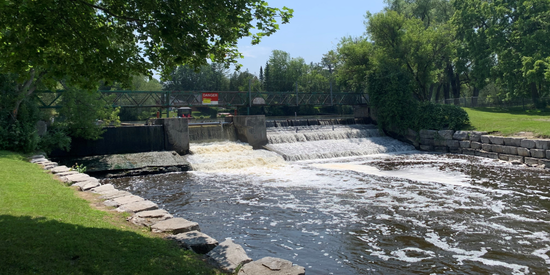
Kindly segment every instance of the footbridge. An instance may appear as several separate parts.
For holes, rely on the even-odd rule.
[[[345,105],[368,105],[369,101],[368,95],[364,93],[313,93],[291,92],[259,92],[249,91],[245,92],[235,91],[132,91],[122,90],[120,91],[100,90],[100,100],[106,101],[104,103],[115,107],[132,108],[171,108],[201,106],[224,107],[279,106],[292,106],[309,105],[322,106]],[[67,91],[61,90],[55,91],[39,91],[35,92],[35,97],[37,98],[41,108],[61,108],[63,95]]]

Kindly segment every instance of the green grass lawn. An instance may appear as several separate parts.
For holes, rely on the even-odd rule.
[[[524,110],[520,108],[464,108],[469,116],[472,127],[476,130],[497,133],[504,136],[510,136],[515,135],[521,132],[531,132],[535,137],[546,138],[550,138],[550,111],[528,110]]]
[[[89,201],[79,197],[84,194],[63,185],[37,165],[29,163],[20,155],[0,150],[0,274],[216,274],[220,273],[204,263],[200,257],[195,254],[177,247],[174,243],[155,236],[146,229],[132,226],[124,220],[125,214],[101,211],[91,207]]]

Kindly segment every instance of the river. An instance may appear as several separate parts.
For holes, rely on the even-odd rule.
[[[153,201],[173,214],[199,223],[203,232],[221,241],[230,238],[242,245],[253,260],[268,256],[283,258],[305,267],[307,274],[547,274],[550,263],[550,172],[472,156],[426,154],[414,150],[411,146],[380,135],[374,127],[367,125],[336,125],[268,128],[269,150],[253,150],[246,144],[235,142],[196,143],[191,145],[192,154],[187,157],[195,171],[189,172],[102,180]]]

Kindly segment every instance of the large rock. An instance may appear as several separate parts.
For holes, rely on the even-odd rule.
[[[531,149],[530,152],[532,157],[537,158],[545,158],[546,156],[546,150],[542,149]]]
[[[503,137],[497,136],[491,136],[489,137],[491,144],[499,145],[503,145],[504,144],[504,140]]]
[[[114,189],[113,191],[107,192],[101,194],[100,198],[103,199],[107,200],[112,199],[119,197],[127,196],[132,195],[131,193],[126,191],[122,191]]]
[[[478,150],[474,149],[464,148],[462,151],[463,154],[468,155],[475,156],[475,152]]]
[[[452,130],[440,130],[439,132],[438,130],[438,135],[444,139],[448,140],[453,139],[453,137],[454,131]]]
[[[524,159],[524,163],[530,166],[537,166],[541,164],[542,164],[541,160],[536,158],[525,157]]]
[[[470,133],[466,131],[456,131],[453,135],[453,139],[458,140],[467,140],[469,139],[469,135]]]
[[[172,239],[178,242],[181,246],[191,250],[199,254],[205,254],[209,252],[213,249],[218,245],[218,241],[211,237],[201,232],[197,231],[192,231],[188,232],[182,233],[176,235],[168,236],[167,239]]]
[[[419,131],[419,135],[421,139],[434,139],[435,135],[438,132],[434,130],[424,130],[424,129]]]
[[[460,146],[459,141],[457,140],[446,140],[446,146],[448,146],[450,148],[459,148]]]
[[[464,141],[460,141],[459,143],[461,148],[470,148],[471,146],[471,141],[466,140]]]
[[[105,206],[119,207],[119,206],[131,203],[142,201],[146,200],[145,199],[141,197],[133,195],[129,195],[131,196],[126,196],[114,198],[113,199],[104,201]]]
[[[482,143],[478,142],[476,142],[472,141],[470,145],[471,148],[474,149],[482,149]]]
[[[94,178],[90,178],[89,180],[78,182],[74,184],[73,185],[73,186],[77,186],[82,191],[86,191],[96,187],[100,186],[100,184],[98,180]]]
[[[30,160],[31,163],[35,163],[38,164],[48,162],[50,161],[44,157],[36,157],[38,158],[34,158]]]
[[[504,153],[504,146],[500,145],[492,145],[492,152],[500,153]]]
[[[112,184],[107,184],[91,189],[90,191],[94,193],[103,194],[110,192],[116,191],[116,190]]]
[[[51,170],[52,173],[57,174],[71,171],[71,169],[65,166],[58,166],[52,169]]]
[[[91,180],[93,178],[88,175],[83,173],[79,173],[77,174],[73,174],[62,177],[59,178],[62,180],[62,181],[70,184],[70,183],[74,183]]]
[[[536,148],[539,149],[548,150],[550,146],[550,140],[535,140]]]
[[[183,218],[174,218],[162,221],[161,221],[151,226],[152,231],[158,233],[169,233],[176,234],[183,233],[191,231],[199,231],[199,224],[195,222],[189,221]]]
[[[529,149],[521,147],[518,147],[517,152],[518,150],[518,155],[521,156],[525,157],[529,157],[531,156],[530,151]]]
[[[492,146],[491,144],[483,143],[482,146],[481,150],[482,149],[484,151],[491,152],[492,150]]]
[[[419,148],[421,151],[433,151],[434,149],[435,148],[431,145],[420,145]]]
[[[489,144],[490,142],[490,136],[486,135],[481,135],[481,143],[484,143]]]
[[[503,153],[511,155],[517,155],[518,153],[518,147],[510,146],[503,146]]]
[[[61,178],[62,177],[66,177],[66,176],[79,174],[79,172],[72,170],[74,171],[63,172],[55,174]]]
[[[207,254],[213,264],[217,266],[221,269],[227,272],[233,273],[238,266],[252,261],[252,259],[248,257],[244,249],[239,245],[228,239],[220,244],[215,248]]]
[[[144,211],[136,213],[132,216],[133,217],[128,218],[128,221],[140,226],[143,226],[150,227],[155,224],[161,221],[173,218],[173,216],[163,209],[155,209],[157,210]]]
[[[238,275],[305,275],[305,268],[297,265],[293,265],[290,261],[282,259],[270,257],[266,257],[256,261],[245,264],[239,271]]]
[[[145,201],[141,201],[127,204],[121,206],[116,209],[117,211],[122,212],[135,213],[145,211],[158,209],[158,205],[150,201],[146,200]]]
[[[533,140],[527,139],[523,139],[521,142],[521,147],[527,148],[528,149],[532,149],[536,148],[536,142]]]
[[[433,146],[435,145],[435,143],[434,139],[429,139],[421,138],[420,140],[420,144],[424,145],[428,145]]]
[[[487,132],[482,132],[474,131],[470,133],[469,139],[470,141],[481,142],[481,135],[487,134],[485,133]]]
[[[509,146],[521,147],[521,143],[522,139],[520,138],[515,138],[507,137],[505,138],[504,139],[504,145]]]
[[[550,150],[547,150],[546,153],[546,158],[549,159],[550,159]]]

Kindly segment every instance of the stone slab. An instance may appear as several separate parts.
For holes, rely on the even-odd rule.
[[[523,139],[521,142],[521,147],[529,149],[533,149],[536,148],[536,142],[533,140],[527,139]]]
[[[78,182],[72,185],[79,187],[81,191],[87,191],[93,188],[97,187],[101,185],[97,179],[93,178],[90,178],[92,179],[86,181]]]
[[[62,177],[60,177],[61,180],[67,183],[76,183],[78,182],[90,180],[92,177],[89,176],[89,175],[81,173],[77,173],[79,174],[73,174]]]
[[[420,145],[419,148],[422,151],[433,151],[434,147],[430,145]]]
[[[470,133],[466,131],[456,131],[453,135],[453,139],[458,140],[465,140],[469,139],[469,135]]]
[[[36,163],[37,164],[47,162],[49,162],[49,160],[43,157],[41,158],[35,158],[29,161],[32,163]]]
[[[433,151],[441,153],[447,153],[449,152],[449,148],[445,146],[436,146]]]
[[[491,152],[492,150],[492,145],[487,143],[482,143],[484,144],[480,144],[482,145],[481,148],[484,151]]]
[[[452,130],[441,130],[437,132],[439,136],[443,138],[444,139],[449,140],[453,139],[454,131]]]
[[[476,142],[472,141],[470,146],[471,146],[472,149],[482,149],[482,143],[478,142]]]
[[[55,174],[67,172],[71,171],[71,169],[65,166],[58,166],[56,167],[50,170]]]
[[[60,177],[65,177],[69,175],[73,175],[78,174],[80,173],[76,171],[70,171],[66,172],[58,173],[56,175]]]
[[[238,266],[252,261],[252,259],[248,257],[244,249],[239,245],[228,239],[220,244],[215,248],[207,254],[213,264],[217,266],[221,269],[227,272],[233,273]]]
[[[462,151],[463,154],[468,155],[475,156],[475,152],[477,151],[476,149],[464,148]]]
[[[451,147],[450,149],[449,147],[449,152],[455,154],[462,154],[462,148],[457,148]]]
[[[466,140],[464,141],[460,141],[459,144],[461,148],[470,148],[471,146],[471,141]]]
[[[535,140],[536,148],[539,149],[548,150],[550,146],[550,140]]]
[[[218,245],[218,241],[211,237],[201,232],[197,231],[192,231],[188,232],[182,233],[175,235],[170,236],[166,238],[177,241],[181,246],[191,250],[199,254],[206,254],[212,250]]]
[[[546,153],[546,158],[549,159],[550,159],[550,150],[547,150]]]
[[[487,133],[485,132],[472,131],[470,134],[469,139],[470,141],[481,142],[481,135],[483,135]]]
[[[128,195],[130,196],[125,196],[114,198],[113,199],[104,201],[104,204],[108,206],[117,207],[127,204],[142,201],[146,200],[145,199],[141,197],[133,195]]]
[[[490,136],[486,135],[481,135],[481,143],[491,144],[490,143]]]
[[[421,138],[420,140],[420,144],[425,145],[431,145],[431,146],[435,145],[435,143],[434,139],[429,139]]]
[[[517,163],[524,163],[524,157],[516,155],[509,155],[508,157],[508,161]]]
[[[459,148],[460,146],[460,144],[458,140],[446,140],[446,146],[455,148]]]
[[[545,158],[546,156],[546,150],[542,149],[531,149],[530,152],[532,157],[537,158]]]
[[[239,271],[238,275],[305,275],[305,268],[297,265],[293,265],[290,261],[282,259],[270,257],[266,257],[257,261],[251,262],[244,265]]]
[[[130,192],[118,190],[114,189],[116,190],[110,192],[104,193],[99,197],[102,199],[106,199],[106,200],[115,198],[120,197],[132,195]]]
[[[421,139],[434,139],[435,135],[438,132],[434,130],[424,130],[424,129],[419,131],[419,135]]]
[[[504,146],[500,145],[496,145],[494,143],[491,147],[491,151],[493,152],[500,153],[504,153]]]
[[[531,156],[530,151],[529,149],[521,147],[518,147],[517,152],[518,150],[518,155],[525,157],[529,157]]]
[[[509,146],[521,147],[521,143],[522,139],[521,138],[517,138],[507,137],[505,138],[504,139],[504,145]]]
[[[517,155],[518,153],[518,147],[510,146],[503,146],[503,153],[511,155]]]
[[[116,190],[112,184],[107,184],[91,189],[90,191],[94,193],[103,194],[110,192],[112,192]]]
[[[173,216],[163,209],[158,209],[154,210],[146,211],[135,213],[132,217],[128,218],[128,221],[140,226],[143,226],[150,227],[155,224],[161,221],[173,218]]]
[[[158,205],[150,201],[147,200],[143,201],[135,202],[127,204],[121,206],[116,209],[117,211],[122,212],[135,213],[145,211],[158,209]]]
[[[195,222],[189,221],[183,218],[174,218],[162,221],[161,221],[151,226],[152,231],[158,233],[162,232],[167,233],[177,234],[192,231],[199,231],[199,224]]]
[[[503,137],[497,136],[489,136],[489,137],[491,144],[499,145],[503,145],[504,144],[504,140]]]
[[[525,157],[524,159],[524,163],[530,166],[533,166],[541,164],[540,159],[528,157]]]

